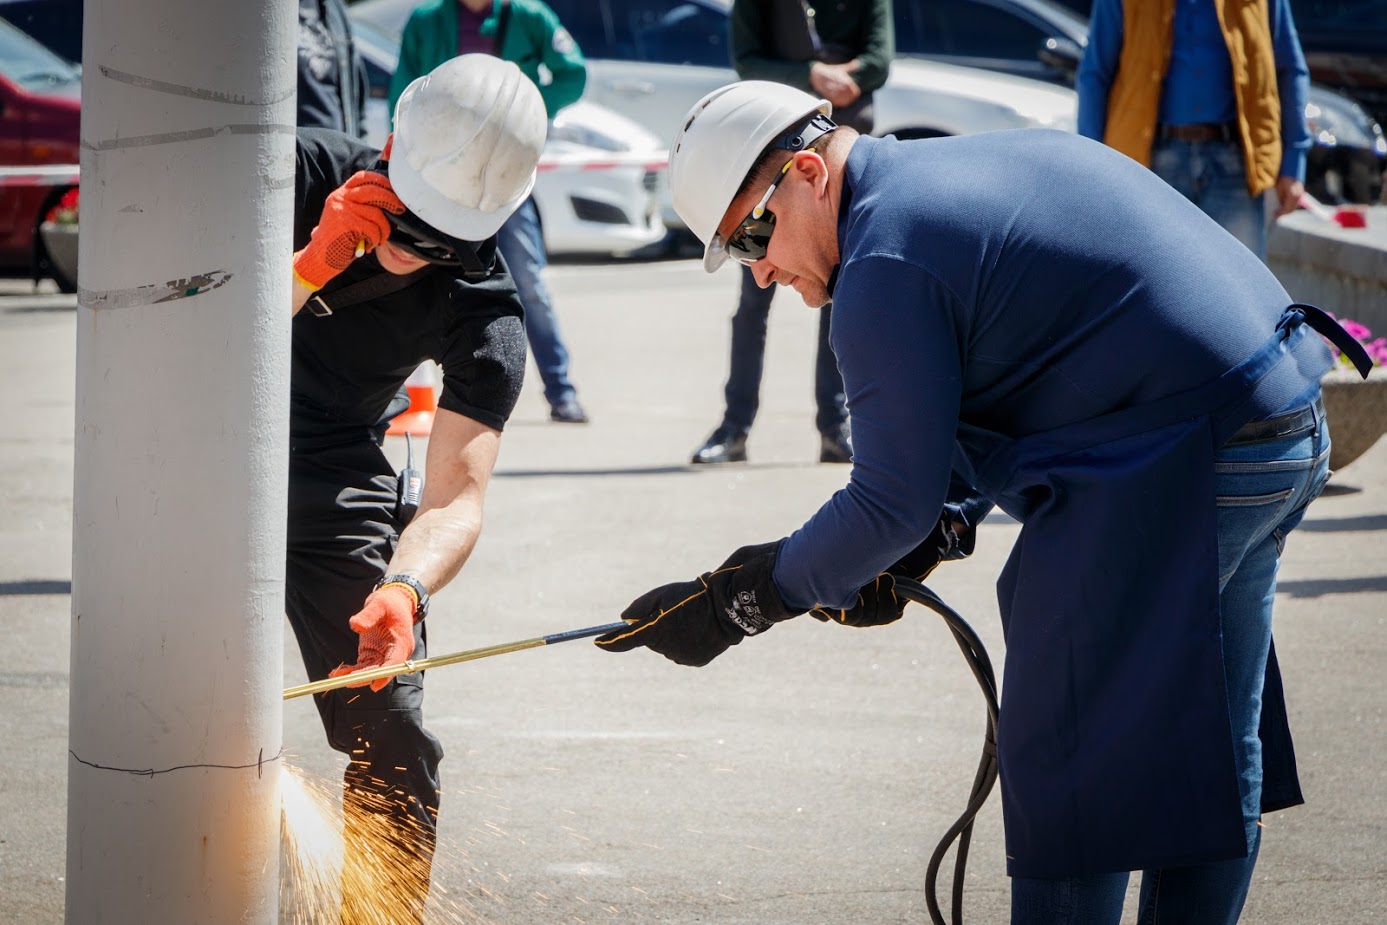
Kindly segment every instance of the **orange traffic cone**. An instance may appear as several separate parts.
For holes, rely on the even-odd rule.
[[[437,406],[434,362],[425,362],[416,369],[405,382],[410,404],[407,410],[393,419],[387,431],[387,435],[400,435],[426,436],[430,434]]]

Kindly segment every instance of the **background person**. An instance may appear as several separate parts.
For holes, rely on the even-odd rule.
[[[365,138],[365,105],[368,89],[365,67],[356,48],[344,0],[299,0],[297,126],[330,128],[360,138]]]
[[[997,586],[1006,644],[998,753],[1014,923],[1119,923],[1129,870],[1143,870],[1141,922],[1234,923],[1243,905],[1261,838],[1260,813],[1301,802],[1271,637],[1275,577],[1283,543],[1327,478],[1328,442],[1318,384],[1332,359],[1312,326],[1368,367],[1362,348],[1319,309],[1295,306],[1266,267],[1185,199],[1127,157],[1073,134],[1036,129],[914,141],[872,138],[832,124],[828,102],[776,84],[748,81],[714,91],[694,106],[671,150],[674,207],[706,245],[704,267],[712,272],[730,256],[749,264],[759,283],[786,282],[812,307],[834,302],[833,342],[847,389],[856,452],[850,481],[788,538],[737,550],[714,571],[637,597],[622,615],[629,625],[595,641],[612,652],[647,646],[679,664],[703,665],[742,640],[803,612],[856,627],[899,620],[896,575],[923,576],[939,561],[968,551],[979,516],[995,503],[1023,525]],[[970,488],[949,497],[951,479]]]
[[[519,394],[524,368],[523,313],[516,290],[495,254],[494,235],[508,215],[529,195],[545,132],[544,106],[534,85],[513,65],[482,54],[453,59],[404,90],[396,114],[397,130],[381,152],[341,132],[302,128],[297,147],[286,607],[310,680],[425,656],[428,598],[454,578],[467,560],[480,533],[483,503],[504,426]],[[387,925],[423,919],[439,804],[440,743],[422,724],[422,675],[413,674],[315,696],[330,745],[351,757],[345,773],[343,922]],[[399,479],[380,447],[390,418],[405,408],[396,398],[407,375],[426,359],[441,364],[444,383],[428,446],[427,481],[413,519]]]
[[[488,53],[515,63],[540,89],[549,117],[580,98],[586,83],[586,67],[581,51],[551,9],[539,0],[430,0],[414,10],[404,28],[398,64],[390,85],[390,103],[392,111],[403,89],[413,80],[457,54]],[[585,423],[589,420],[569,376],[569,354],[561,336],[549,291],[541,274],[548,262],[537,210],[532,199],[526,199],[502,228],[498,237],[499,247],[519,291],[525,310],[525,328],[555,423]],[[540,66],[548,72],[549,80],[541,81]]]
[[[1288,0],[1241,4],[1225,0],[1094,0],[1088,41],[1077,75],[1079,134],[1102,141],[1141,162],[1196,204],[1265,261],[1267,224],[1263,193],[1275,188],[1277,217],[1296,210],[1302,192],[1307,154],[1312,142],[1304,115],[1309,78]]]
[[[894,49],[891,0],[817,5],[811,18],[800,0],[735,0],[729,17],[733,63],[740,78],[771,80],[824,96],[836,107],[840,122],[869,135],[873,124],[872,93],[886,82]],[[758,410],[770,308],[776,286],[759,287],[749,270],[743,269],[738,305],[732,320],[730,371],[724,391],[725,407],[722,422],[691,458],[694,464],[745,461],[747,436]],[[816,426],[821,436],[820,462],[850,463],[852,448],[841,375],[828,338],[832,314],[826,306],[820,316],[815,373]]]

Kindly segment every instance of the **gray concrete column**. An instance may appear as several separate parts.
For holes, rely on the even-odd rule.
[[[77,360],[66,919],[71,925],[273,923],[277,917],[282,635],[296,21],[294,4],[266,0],[88,0],[85,7]]]

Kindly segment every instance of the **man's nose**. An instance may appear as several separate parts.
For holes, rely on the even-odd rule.
[[[772,285],[777,268],[765,257],[752,263],[750,268],[759,287],[764,289]]]

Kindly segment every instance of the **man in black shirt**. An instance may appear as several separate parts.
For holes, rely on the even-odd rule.
[[[483,501],[504,425],[519,393],[525,360],[523,312],[513,283],[495,252],[495,230],[529,194],[546,127],[540,94],[513,64],[482,54],[454,58],[411,86],[399,103],[396,133],[380,152],[341,132],[300,129],[297,150],[286,607],[308,674],[313,680],[423,656],[428,597],[457,575],[480,534]],[[331,746],[352,757],[345,774],[345,858],[342,922],[393,923],[422,920],[438,813],[440,742],[422,726],[422,677],[412,674],[319,695],[316,700]],[[403,507],[400,480],[380,447],[389,419],[404,409],[394,400],[409,373],[429,359],[443,368],[443,389],[428,448],[426,485],[413,519]]]

